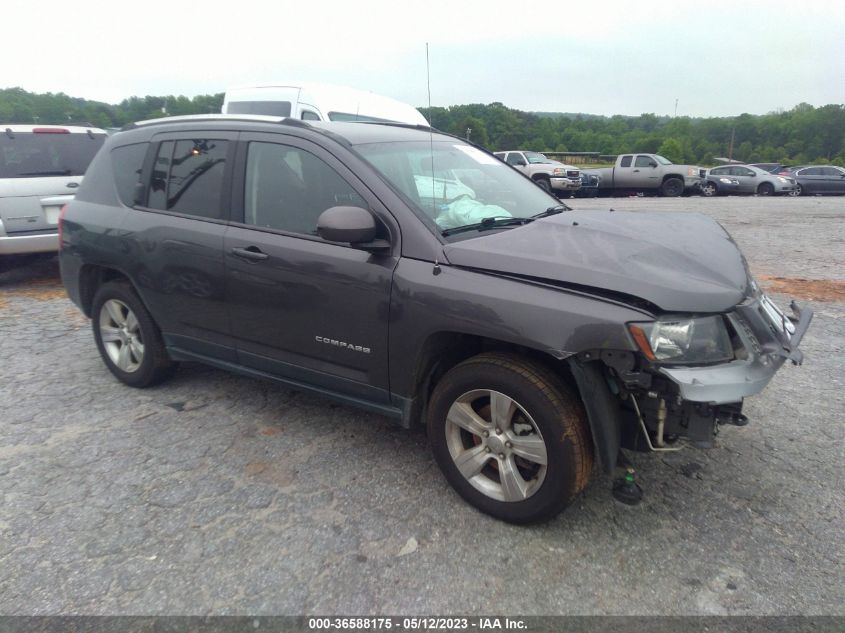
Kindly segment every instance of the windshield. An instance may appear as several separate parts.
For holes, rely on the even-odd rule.
[[[544,211],[558,202],[529,180],[498,159],[474,147],[455,140],[450,141],[394,142],[357,145],[356,149],[397,189],[402,193],[410,205],[432,230],[440,231],[479,223],[486,218],[528,218]]]
[[[52,176],[76,176],[83,175],[91,161],[105,140],[105,134],[15,132],[0,135],[0,178],[18,178]]]
[[[544,155],[540,153],[534,152],[523,152],[529,164],[550,163],[554,162],[549,159]]]
[[[654,158],[661,164],[666,165],[672,165],[673,163],[664,157],[659,155],[654,154]]]

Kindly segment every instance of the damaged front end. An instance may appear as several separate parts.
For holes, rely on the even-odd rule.
[[[570,367],[584,399],[593,432],[597,456],[608,473],[617,465],[620,448],[648,451],[676,451],[688,443],[709,447],[722,424],[744,425],[748,422],[742,411],[744,398],[761,392],[787,359],[799,365],[804,358],[798,347],[812,319],[813,311],[792,302],[792,315],[787,316],[751,281],[746,298],[728,313],[713,315],[663,315],[653,321],[628,324],[629,333],[639,352],[598,350],[585,352],[569,359]]]

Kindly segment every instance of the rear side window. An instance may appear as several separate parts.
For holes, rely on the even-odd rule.
[[[167,141],[160,143],[153,169],[147,205],[150,208],[216,219],[222,218],[222,207],[221,200],[226,159],[229,141],[214,139],[191,139],[189,140]]]
[[[137,186],[140,182],[143,165],[149,143],[139,143],[115,148],[111,153],[114,178],[116,187],[120,201],[125,205],[130,207],[136,204],[135,197]]]
[[[94,134],[57,132],[50,132],[0,132],[0,178],[18,178],[56,176],[82,176],[95,155],[105,140],[105,134]]]
[[[632,162],[632,156],[624,156],[621,161],[620,166],[621,167],[630,167]]]

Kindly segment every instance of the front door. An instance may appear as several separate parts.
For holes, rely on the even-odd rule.
[[[389,302],[393,271],[398,261],[398,231],[389,229],[393,222],[379,202],[343,164],[319,146],[302,139],[276,134],[242,135],[237,166],[241,184],[234,186],[241,221],[230,224],[223,242],[227,272],[227,300],[241,364],[294,381],[371,401],[389,402],[387,354]],[[395,254],[380,255],[321,239],[316,232],[317,219],[324,210],[336,206],[356,206],[370,209],[382,220],[381,237],[392,240]]]

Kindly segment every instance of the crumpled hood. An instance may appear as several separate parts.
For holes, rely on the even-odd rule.
[[[537,220],[529,224],[446,245],[444,250],[450,264],[592,287],[623,293],[645,299],[665,311],[680,312],[718,312],[727,310],[739,303],[745,295],[748,277],[742,255],[731,237],[716,221],[702,214],[580,211],[570,211]]]

